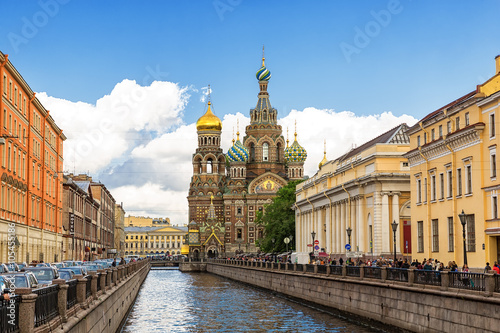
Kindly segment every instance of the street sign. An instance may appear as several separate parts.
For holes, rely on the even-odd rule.
[[[287,236],[285,239],[284,237],[284,242],[285,244],[289,244],[290,240]]]
[[[307,244],[308,247],[313,247],[313,245],[311,244]]]
[[[317,245],[315,245],[314,250],[317,251],[319,250],[319,246]]]
[[[73,213],[69,213],[70,230],[70,234],[73,235],[74,235],[74,215]]]
[[[351,251],[351,245],[350,244],[346,244],[345,247],[345,249],[349,251],[350,249]]]
[[[320,244],[319,243],[319,240],[315,240],[314,243],[316,245]]]

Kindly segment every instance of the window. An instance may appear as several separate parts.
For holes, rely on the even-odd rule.
[[[455,119],[456,123],[456,129],[454,130],[459,130],[460,128],[460,118],[458,117]]]
[[[5,74],[3,77],[3,94],[6,95],[7,93],[7,78]]]
[[[439,125],[438,132],[440,138],[443,137],[442,125]]]
[[[495,113],[491,113],[489,117],[490,127],[490,138],[494,138],[496,135],[495,115]]]
[[[490,149],[490,178],[496,178],[496,148],[492,148],[494,149]]]
[[[424,202],[427,202],[428,198],[427,197],[427,178],[424,178]]]
[[[461,196],[462,194],[462,175],[461,170],[459,167],[457,170],[457,196]]]
[[[439,228],[438,219],[433,219],[432,222],[432,251],[435,252],[439,252]]]
[[[427,134],[428,133],[424,132],[424,146],[427,142]]]
[[[448,251],[450,252],[454,252],[454,230],[453,217],[448,217]]]
[[[242,209],[243,208],[239,207],[237,209],[237,214],[240,215],[242,214]]]
[[[421,203],[422,201],[421,184],[421,179],[417,179],[416,181],[417,191],[417,203]]]
[[[492,196],[492,219],[497,219],[498,217],[498,200],[496,195],[494,196]]]
[[[442,173],[440,173],[440,199],[444,199],[444,174]]]
[[[475,236],[475,214],[471,214],[466,216],[466,220],[467,240],[467,252],[474,252],[476,251]]]
[[[417,136],[417,147],[420,147],[421,145],[420,136]]]
[[[471,194],[472,192],[472,176],[471,165],[467,165],[465,166],[466,172],[466,194]]]
[[[211,174],[213,172],[213,168],[212,159],[208,159],[207,162],[207,173]]]
[[[469,116],[469,112],[468,112],[466,113],[465,114],[465,126],[468,126],[470,123]]]
[[[269,147],[268,143],[264,143],[263,146],[263,161],[268,161],[269,159]]]
[[[431,176],[431,201],[435,201],[436,199],[436,177],[433,173]]]
[[[242,230],[243,229],[239,228],[237,230],[237,239],[242,239]]]
[[[431,141],[434,141],[435,139],[435,129],[432,129],[431,132]]]
[[[424,247],[423,230],[423,221],[418,221],[417,224],[417,235],[418,239],[417,246],[417,252],[422,252],[424,251]]]
[[[451,121],[448,121],[447,124],[447,134],[450,134],[451,132]]]

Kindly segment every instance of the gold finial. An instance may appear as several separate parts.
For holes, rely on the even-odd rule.
[[[208,84],[208,104],[211,104],[211,91],[210,84]]]
[[[232,140],[233,146],[235,142],[234,135],[234,126],[233,129]]]
[[[239,119],[237,119],[237,139],[239,142],[239,133],[240,135],[239,130]]]
[[[327,158],[326,157],[326,138],[324,141],[324,156],[322,160],[319,164],[318,166],[320,170],[321,168],[324,164],[328,162]]]
[[[326,139],[324,139],[324,155],[326,158]]]
[[[288,149],[289,144],[288,133],[288,126],[287,129],[287,135],[286,146]]]
[[[213,205],[213,201],[214,197],[212,194],[210,198],[211,200],[211,205]]]
[[[295,134],[294,132],[295,142],[297,139],[297,122],[295,119]]]
[[[262,67],[266,66],[265,65],[265,61],[264,50],[264,46],[263,44],[262,53]]]

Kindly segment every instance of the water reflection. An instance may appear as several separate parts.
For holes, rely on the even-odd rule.
[[[122,332],[282,332],[374,332],[370,328],[358,326],[326,313],[291,301],[264,291],[207,273],[182,273],[177,270],[151,270],[145,281]]]

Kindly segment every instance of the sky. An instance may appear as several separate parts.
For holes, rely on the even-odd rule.
[[[187,194],[192,173],[191,158],[197,144],[195,122],[206,111],[207,91],[210,84],[213,112],[223,120],[222,147],[227,152],[238,120],[242,134],[249,121],[249,110],[256,105],[259,88],[255,73],[260,67],[264,45],[267,68],[273,73],[268,88],[271,103],[278,111],[279,123],[292,141],[296,121],[299,142],[308,152],[305,174],[313,177],[322,158],[325,139],[327,158],[332,159],[404,122],[410,126],[429,113],[470,92],[495,73],[494,57],[500,53],[500,1],[419,1],[415,0],[361,1],[262,1],[258,0],[160,1],[100,1],[66,0],[10,1],[0,0],[0,48],[18,70],[68,138],[64,145],[64,172],[85,173],[104,183],[118,203],[123,203],[126,214],[156,217],[169,217],[173,224],[187,224]]]

